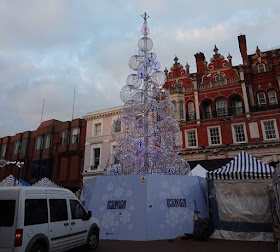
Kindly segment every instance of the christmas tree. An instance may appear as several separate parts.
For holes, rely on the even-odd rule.
[[[170,99],[169,92],[161,87],[166,82],[166,76],[164,72],[160,71],[160,64],[155,53],[151,51],[153,47],[153,41],[148,37],[149,31],[147,23],[148,16],[145,12],[142,16],[144,20],[143,26],[141,31],[143,36],[138,43],[139,50],[137,55],[133,55],[129,61],[129,67],[136,72],[127,76],[126,85],[121,89],[120,96],[124,104],[123,110],[120,117],[114,121],[112,128],[112,136],[118,143],[112,155],[117,164],[107,167],[107,175],[132,174],[172,174],[183,175],[189,173],[189,166],[187,162],[178,155],[182,144],[180,130],[178,123],[172,116],[174,112],[174,106]],[[122,130],[117,126],[121,125]]]

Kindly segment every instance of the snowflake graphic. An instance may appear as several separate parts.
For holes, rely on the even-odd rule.
[[[130,205],[129,208],[130,211],[134,211],[135,210],[135,206],[134,205]]]
[[[160,199],[166,199],[168,194],[165,192],[160,192],[159,195]]]
[[[166,219],[166,223],[173,228],[178,224],[179,224],[179,216],[178,212],[172,209],[173,210],[169,210],[165,215]]]
[[[130,188],[128,191],[127,189],[126,195],[127,197],[131,197],[133,194],[133,192]]]
[[[171,193],[176,196],[180,194],[180,188],[177,186],[175,186],[171,188]]]
[[[120,221],[124,224],[128,224],[126,223],[130,222],[131,218],[131,213],[125,210],[122,214],[120,218]]]
[[[106,229],[114,226],[115,222],[115,215],[109,212],[108,212],[104,214],[102,218],[101,225],[106,228]]]
[[[109,197],[109,195],[105,194],[104,194],[102,198],[103,201],[108,201]]]
[[[117,197],[121,197],[123,194],[123,188],[119,187],[115,189],[114,195]]]
[[[162,203],[161,205],[160,203],[160,209],[163,210],[166,208],[166,205]]]
[[[110,191],[112,191],[114,187],[115,186],[111,183],[110,182],[107,186],[107,190]]]
[[[164,189],[168,189],[169,185],[167,181],[162,181],[161,183],[161,187]]]

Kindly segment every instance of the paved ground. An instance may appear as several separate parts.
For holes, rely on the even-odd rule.
[[[158,252],[156,251],[165,252],[169,251],[176,252],[232,252],[230,251],[239,252],[277,252],[277,243],[269,242],[251,242],[218,240],[198,241],[189,240],[173,240],[151,241],[143,241],[139,242],[131,241],[123,241],[101,240],[98,248],[95,252],[110,252],[114,251],[119,252]],[[85,250],[81,249],[79,250],[73,250],[70,252],[80,252]]]

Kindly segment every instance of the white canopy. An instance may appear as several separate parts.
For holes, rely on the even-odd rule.
[[[207,174],[208,171],[203,167],[199,164],[197,165],[190,171],[189,175],[192,176],[198,176],[204,178],[206,178]]]

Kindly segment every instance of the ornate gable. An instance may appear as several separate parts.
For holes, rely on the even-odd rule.
[[[267,54],[262,52],[261,51],[258,46],[257,46],[256,50],[255,55],[252,56],[252,63],[253,71],[256,73],[266,72],[268,69],[268,65]]]
[[[212,58],[211,57],[210,62],[207,66],[206,64],[206,69],[205,73],[202,77],[201,82],[201,84],[209,84],[214,83],[218,84],[218,86],[235,83],[239,81],[239,76],[237,70],[232,67],[232,56],[229,54],[226,61],[223,55],[222,55],[217,51],[219,50],[215,44],[214,50],[214,54]]]
[[[179,84],[186,92],[186,88],[188,89],[192,89],[193,87],[192,79],[190,78],[189,69],[190,67],[187,62],[185,68],[178,62],[178,58],[179,57],[175,56],[173,65],[170,69],[170,71],[169,72],[166,68],[165,71],[163,72],[165,72],[167,79],[166,83],[165,83],[164,87],[170,90],[174,89],[174,91]]]
[[[167,76],[169,78],[174,78],[184,76],[188,75],[187,74],[187,72],[183,67],[178,61],[178,58],[175,54],[174,62],[175,62],[171,68]]]

